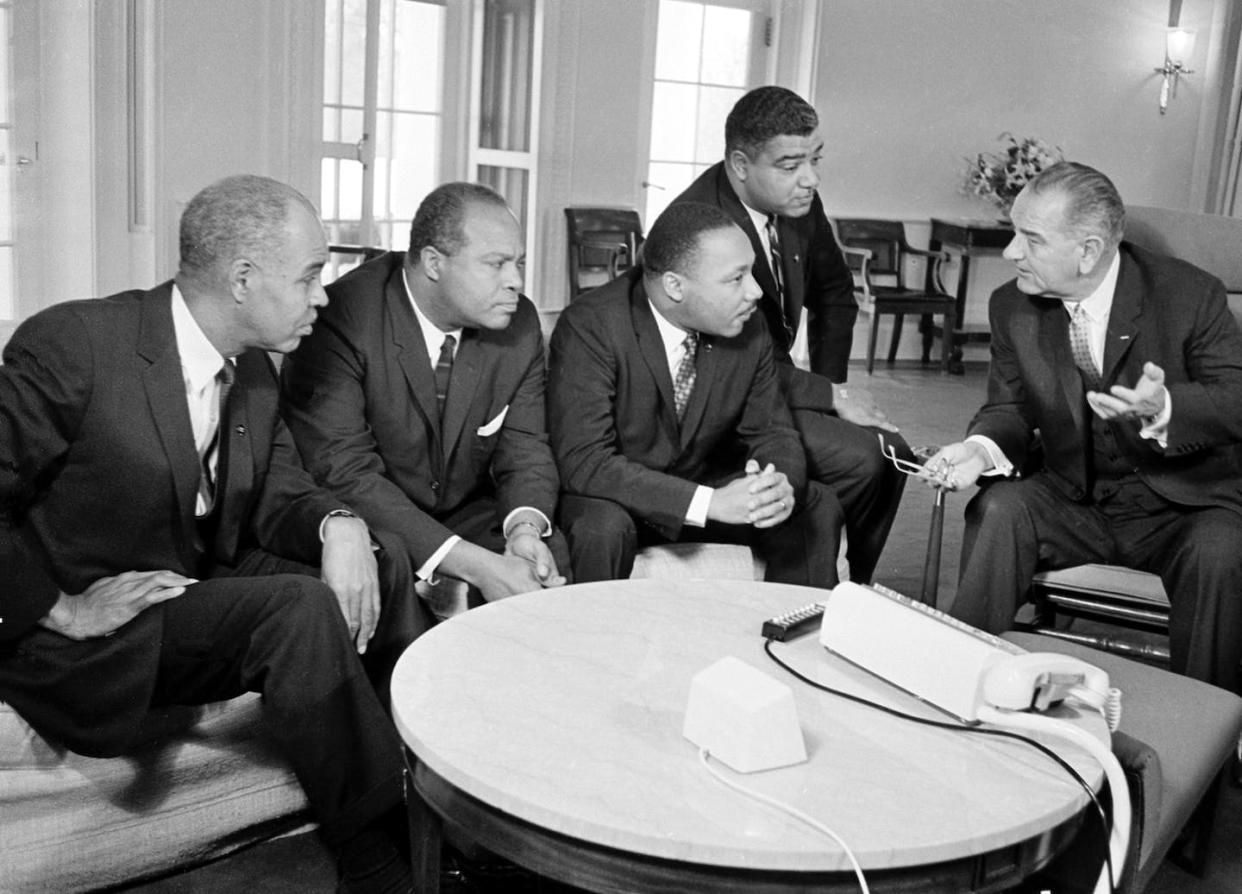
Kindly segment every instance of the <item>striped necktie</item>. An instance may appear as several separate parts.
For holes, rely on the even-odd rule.
[[[434,369],[434,378],[438,412],[442,419],[450,383],[456,342],[452,335],[446,335],[443,342],[439,356]]]
[[[235,379],[234,361],[226,360],[223,366],[216,376],[216,380],[219,384],[216,416],[214,422],[214,431],[200,457],[199,497],[203,508],[203,516],[209,515],[213,509],[217,485],[223,471],[224,452],[222,448],[222,430],[227,426],[226,411],[230,392]]]
[[[781,318],[788,341],[792,344],[794,337],[793,325],[786,307],[787,298],[783,281],[782,256],[778,232],[776,215],[772,214],[767,216],[765,230],[769,245],[769,262],[777,290],[777,302],[781,310]]]

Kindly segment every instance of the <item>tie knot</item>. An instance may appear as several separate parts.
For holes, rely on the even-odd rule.
[[[235,376],[235,369],[234,362],[230,359],[226,359],[221,368],[217,373],[216,377],[218,381],[227,386],[232,386]]]
[[[449,334],[444,337],[441,349],[441,357],[447,356],[452,358],[456,345],[456,340],[454,336]]]
[[[693,331],[688,332],[683,342],[684,347],[687,353],[694,353],[697,348],[697,346],[699,339],[698,333]]]

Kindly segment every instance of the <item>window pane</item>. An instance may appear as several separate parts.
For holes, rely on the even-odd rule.
[[[749,67],[749,52],[752,13],[746,10],[709,6],[706,10],[702,35],[703,57],[702,70],[698,79],[705,83],[739,86],[745,86]]]
[[[439,112],[441,91],[441,48],[444,44],[444,26],[445,6],[401,0],[397,6],[395,33],[396,37],[393,75],[395,108],[410,111]]]
[[[439,143],[439,116],[419,114],[399,114],[394,116],[391,162],[392,169],[391,192],[386,205],[390,210],[389,218],[395,220],[412,220],[419,203],[437,184],[438,154],[435,150]],[[377,209],[381,207],[377,198]]]
[[[689,186],[700,171],[688,164],[676,164],[653,162],[648,167],[648,180],[653,186],[647,189],[646,213],[644,219],[647,230],[672,200]]]
[[[326,106],[324,109],[323,122],[323,140],[331,142],[335,142],[340,140],[340,111],[338,107],[332,106]]]
[[[362,139],[364,122],[362,108],[353,109],[347,108],[341,111],[341,126],[339,139],[344,142],[356,143]]]
[[[356,161],[340,160],[338,169],[339,175],[338,211],[336,216],[342,220],[356,221],[361,219],[362,196],[362,165]]]
[[[712,163],[724,157],[724,131],[725,121],[730,110],[745,91],[739,88],[704,87],[699,90],[698,115],[696,125],[695,161]]]
[[[340,24],[341,10],[341,0],[325,0],[324,84],[324,102],[331,104],[340,102],[340,70],[341,38]]]
[[[652,121],[651,159],[665,161],[694,161],[695,141],[695,131],[690,124],[696,118],[697,89],[694,85],[656,82],[654,86]]]
[[[345,0],[341,76],[341,103],[361,106],[364,101],[364,89],[366,38],[366,0]]]
[[[334,220],[337,216],[337,159],[325,158],[321,162],[320,214],[325,221]]]
[[[530,144],[530,100],[532,89],[533,6],[534,0],[491,0],[485,6],[482,56],[483,60],[479,147],[515,151],[528,151]]]
[[[392,82],[394,42],[397,38],[393,26],[394,9],[393,5],[396,0],[374,0],[380,3],[378,38],[377,42],[378,60],[377,104],[381,108],[392,107],[393,86]],[[408,4],[408,0],[400,1]]]
[[[527,204],[528,171],[520,169],[492,166],[478,166],[478,181],[491,187],[504,197],[520,222],[526,220]]]
[[[655,74],[657,79],[670,80],[696,81],[699,74],[703,6],[698,3],[684,2],[680,0],[661,0],[659,11]]]

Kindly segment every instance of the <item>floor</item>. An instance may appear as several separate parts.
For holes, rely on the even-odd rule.
[[[213,894],[220,892],[245,892],[249,894],[326,894],[334,890],[333,863],[312,832],[270,842],[223,860],[180,875],[125,890],[142,894]],[[965,376],[948,376],[910,364],[890,370],[879,368],[870,378],[861,366],[851,373],[850,386],[867,388],[913,447],[942,444],[961,437],[967,423],[984,396],[986,373],[982,366],[969,368]],[[1223,792],[1213,837],[1212,854],[1206,877],[1200,880],[1166,862],[1147,889],[1147,894],[1239,894],[1242,884],[1242,789],[1228,785]],[[924,554],[933,495],[926,487],[913,482],[907,489],[885,554],[876,573],[876,581],[908,594],[917,594],[921,586]],[[946,514],[939,590],[942,601],[953,594],[962,532],[963,495],[950,496]]]

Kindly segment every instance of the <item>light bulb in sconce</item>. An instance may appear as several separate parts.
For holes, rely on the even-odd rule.
[[[1194,73],[1185,66],[1193,50],[1195,35],[1195,31],[1174,27],[1166,30],[1166,51],[1164,64],[1156,68],[1156,72],[1163,75],[1159,101],[1160,114],[1165,115],[1170,98],[1175,98],[1178,81],[1181,76]]]

